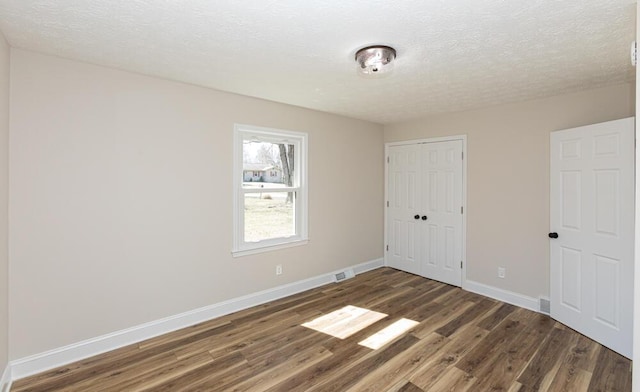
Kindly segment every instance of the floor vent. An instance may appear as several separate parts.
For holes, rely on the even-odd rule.
[[[340,282],[354,277],[356,275],[355,274],[352,268],[345,270],[334,274],[334,282]]]
[[[546,298],[542,298],[542,296],[539,300],[539,306],[540,312],[546,314],[550,314],[550,300]]]

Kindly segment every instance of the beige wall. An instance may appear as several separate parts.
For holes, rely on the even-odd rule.
[[[549,250],[547,234],[549,230],[549,135],[551,131],[628,117],[634,114],[634,87],[630,83],[573,94],[459,113],[445,114],[385,127],[385,142],[463,134],[468,135],[468,152],[467,279],[536,298],[549,295]],[[506,279],[499,279],[496,272],[499,266],[506,266]]]
[[[270,102],[13,49],[12,54],[12,120],[10,146],[10,233],[10,359],[15,359],[182,312],[382,257],[383,217],[383,129],[379,125]],[[232,259],[232,140],[234,123],[239,123],[309,132],[310,240],[309,245]],[[275,264],[283,264],[285,274],[275,277]]]
[[[10,66],[10,49],[2,33],[0,33],[0,375],[4,370],[8,357],[8,249],[7,245],[8,239],[8,149],[9,124],[9,100],[10,92],[9,88],[10,76],[9,72]]]

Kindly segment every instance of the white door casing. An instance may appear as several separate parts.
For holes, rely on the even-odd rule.
[[[392,267],[458,286],[462,286],[464,251],[464,218],[462,208],[464,204],[464,177],[463,162],[464,136],[442,139],[418,141],[387,145],[388,156],[386,193],[387,197],[385,236],[387,247],[385,251],[386,264]]]
[[[551,133],[551,149],[550,220],[551,232],[557,233],[557,238],[550,239],[550,266],[551,316],[557,320],[627,357],[631,358],[632,349],[633,293],[634,193],[634,118],[619,120],[560,131]]]

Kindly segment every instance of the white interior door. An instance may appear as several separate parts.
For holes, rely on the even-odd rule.
[[[634,213],[634,118],[619,120],[551,133],[551,179],[550,192],[551,214],[550,219],[551,281],[551,316],[561,322],[629,358],[632,352],[633,265]]]
[[[422,145],[421,196],[423,204],[421,211],[424,220],[420,220],[421,239],[422,271],[423,276],[457,286],[461,286],[462,280],[462,231],[463,227],[462,210],[463,173],[462,168],[462,140],[457,140],[443,142],[427,143]]]
[[[387,192],[388,201],[386,231],[388,247],[386,251],[387,264],[392,267],[458,286],[462,284],[463,217],[461,208],[463,204],[463,167],[462,162],[463,140],[453,140],[390,146],[388,151]]]
[[[419,244],[419,219],[415,218],[421,207],[419,193],[420,147],[416,145],[402,145],[389,147],[389,158],[387,178],[388,183],[387,234],[388,246],[386,254],[388,265],[394,268],[420,275]]]

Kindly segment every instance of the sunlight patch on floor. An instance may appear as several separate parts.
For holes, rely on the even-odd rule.
[[[350,305],[348,305],[331,313],[321,316],[309,322],[302,324],[302,326],[327,334],[340,339],[344,339],[352,335],[387,316],[386,314]]]
[[[418,322],[413,320],[402,318],[371,336],[357,344],[375,350],[385,345],[414,327],[419,324]]]

